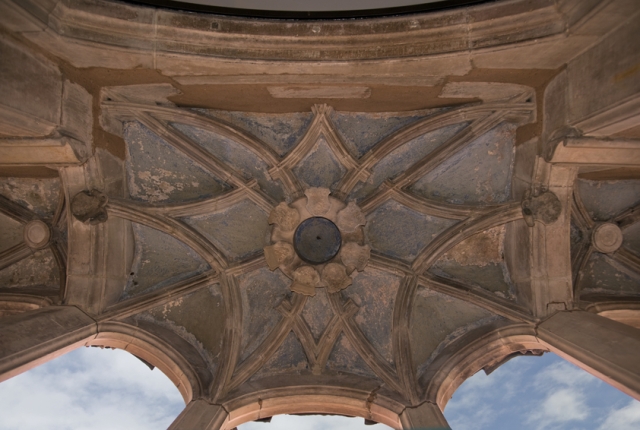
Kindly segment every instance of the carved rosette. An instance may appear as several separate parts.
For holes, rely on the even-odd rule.
[[[305,191],[305,196],[290,204],[281,203],[272,210],[268,222],[272,225],[271,244],[264,248],[265,259],[271,271],[279,269],[292,280],[290,287],[292,291],[314,297],[316,288],[327,288],[329,293],[336,293],[351,285],[354,271],[363,271],[370,259],[370,246],[365,244],[364,226],[366,219],[360,208],[353,202],[346,204],[340,200],[330,196],[330,190],[323,188],[310,188]],[[300,235],[299,228],[303,222],[311,218],[323,218],[332,222],[340,232],[340,249],[335,255],[328,255],[327,260],[315,264],[297,253],[296,246],[313,246],[308,243],[300,244],[295,242]]]

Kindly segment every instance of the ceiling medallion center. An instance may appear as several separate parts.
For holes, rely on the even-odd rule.
[[[337,255],[340,249],[342,240],[341,233],[335,224],[329,219],[322,217],[312,217],[303,221],[297,228],[295,232],[293,241],[295,253],[304,261],[311,264],[320,264],[327,263]]]
[[[265,258],[271,270],[279,269],[293,281],[290,287],[292,291],[311,296],[315,295],[315,288],[327,288],[329,293],[334,293],[351,286],[354,270],[362,271],[368,263],[370,256],[370,246],[365,244],[364,227],[366,220],[360,208],[353,201],[346,204],[342,201],[330,196],[330,190],[323,188],[310,188],[305,191],[305,197],[298,199],[289,205],[283,202],[273,209],[268,222],[273,225],[271,237],[272,244],[264,248]]]

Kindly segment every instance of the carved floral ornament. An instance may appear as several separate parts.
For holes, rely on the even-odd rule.
[[[289,204],[283,202],[276,206],[271,213],[268,221],[273,227],[271,235],[272,244],[264,248],[265,258],[269,267],[272,271],[278,268],[293,281],[290,287],[292,291],[314,297],[316,288],[327,288],[328,293],[336,293],[352,285],[352,272],[364,270],[370,259],[370,246],[364,244],[365,240],[363,226],[367,222],[360,208],[353,201],[346,204],[340,200],[330,196],[330,190],[323,188],[310,188],[305,191],[305,196]]]

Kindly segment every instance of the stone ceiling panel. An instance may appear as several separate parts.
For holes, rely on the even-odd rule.
[[[601,222],[608,221],[618,215],[630,206],[634,206],[640,204],[640,180],[597,181],[582,179],[577,179],[577,188],[582,202],[591,218],[595,221]]]
[[[261,268],[238,277],[238,287],[240,291],[242,304],[242,338],[239,357],[240,362],[245,360],[260,346],[282,318],[282,316],[276,309],[284,299],[291,294],[289,287],[291,281],[279,271],[273,272],[266,268]]]
[[[423,197],[454,204],[474,204],[487,205],[506,202],[511,196],[511,174],[513,166],[515,141],[516,125],[505,123],[494,128],[474,141],[451,157],[411,186],[410,190]]]
[[[153,320],[174,332],[197,348],[209,364],[211,373],[215,374],[222,350],[226,317],[223,297],[219,283],[184,296],[176,300],[150,310],[147,313]]]
[[[309,372],[310,368],[308,361],[303,348],[300,342],[293,332],[289,332],[282,344],[274,354],[267,360],[258,373],[252,377],[252,380],[257,380],[268,376],[282,374],[297,374]]]
[[[456,221],[423,214],[408,208],[394,200],[390,200],[368,215],[365,227],[365,232],[373,250],[390,257],[399,259],[408,263],[412,262],[429,243],[441,232],[453,225]]]
[[[353,345],[345,335],[341,334],[338,338],[326,364],[325,369],[340,374],[342,373],[351,374],[378,379],[376,375],[361,357]]]
[[[332,189],[335,184],[341,179],[346,172],[346,170],[327,143],[325,137],[321,136],[305,158],[303,158],[293,171],[300,181],[307,187],[320,187]]]
[[[418,370],[418,374],[422,373],[439,353],[443,349],[457,338],[474,329],[494,321],[497,317],[486,310],[464,301],[420,287],[416,294],[411,313],[410,331],[413,348],[413,362]]]
[[[375,349],[393,366],[394,361],[392,341],[393,323],[393,315],[396,297],[402,278],[383,271],[370,268],[366,268],[363,272],[356,275],[353,279],[353,284],[342,294],[351,299],[359,308],[353,319]]]
[[[269,166],[255,154],[233,140],[217,134],[213,132],[182,124],[174,123],[172,125],[193,141],[205,148],[211,155],[229,166],[236,171],[246,180],[255,179],[258,183],[261,189],[276,201],[280,201],[284,199],[284,193],[280,185],[276,182],[272,181],[268,173]]]
[[[133,227],[135,246],[135,252],[130,274],[122,295],[122,299],[129,298],[145,293],[157,290],[209,270],[210,266],[192,249],[175,238],[152,228],[134,223]]]
[[[262,209],[249,200],[245,199],[235,205],[215,213],[195,217],[185,218],[185,222],[207,237],[227,258],[233,261],[241,261],[256,255],[269,243],[270,231],[267,220],[269,216]]]
[[[429,272],[442,277],[449,278],[490,291],[504,298],[514,299],[514,287],[511,283],[507,268],[504,259],[504,251],[503,247],[504,237],[504,225],[472,236],[445,253],[431,268]]]
[[[201,109],[200,111],[210,116],[224,121],[233,125],[259,139],[266,144],[277,153],[280,157],[284,156],[296,146],[305,134],[313,119],[313,115],[309,112],[297,112],[282,114],[277,114],[242,112],[215,110],[207,110]]]
[[[638,285],[640,285],[640,274],[631,270],[607,255],[596,252],[594,252],[589,259],[582,271],[577,285],[580,289],[580,293],[584,295],[591,294],[610,294],[618,296],[628,295],[639,296]]]
[[[20,244],[23,240],[23,224],[10,217],[3,215],[5,214],[0,213],[0,253],[16,245]]]
[[[401,129],[438,111],[434,110],[415,111],[404,113],[367,113],[345,112],[333,110],[330,114],[330,118],[336,129],[339,133],[345,144],[354,157],[360,158],[380,142],[386,137]]]
[[[52,218],[59,203],[61,190],[61,184],[59,178],[0,178],[0,194],[12,200],[31,211],[42,218]]]
[[[640,257],[640,223],[635,223],[623,231],[624,239],[623,246],[631,251]]]
[[[396,148],[377,162],[373,168],[370,178],[364,183],[359,184],[354,190],[350,197],[360,200],[371,194],[386,180],[395,178],[442,145],[466,127],[469,123],[463,122],[463,123],[451,125],[434,130],[417,137],[403,144]]]
[[[0,286],[8,288],[42,288],[49,290],[57,291],[60,287],[60,273],[55,256],[50,249],[43,249],[36,252],[31,256],[15,263],[12,265],[0,271]]]
[[[123,132],[124,138],[127,143],[128,155],[126,164],[129,188],[132,197],[136,200],[148,203],[175,203],[195,200],[216,195],[222,192],[228,187],[219,179],[152,132],[149,128],[136,121],[125,124]]]

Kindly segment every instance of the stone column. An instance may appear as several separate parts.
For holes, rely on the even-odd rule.
[[[52,306],[5,317],[0,319],[0,382],[5,380],[74,349],[95,336],[97,332],[97,325],[95,321],[77,308],[72,306]]]
[[[558,312],[540,324],[537,329],[539,341],[547,346],[550,350],[640,401],[640,329],[629,326],[589,312],[580,311]]]
[[[218,405],[213,405],[201,399],[190,402],[167,430],[218,430],[222,429],[224,424],[228,419],[228,415],[225,409]]]
[[[404,430],[451,430],[441,410],[437,405],[430,403],[424,403],[416,407],[406,408],[400,416],[400,420]]]

